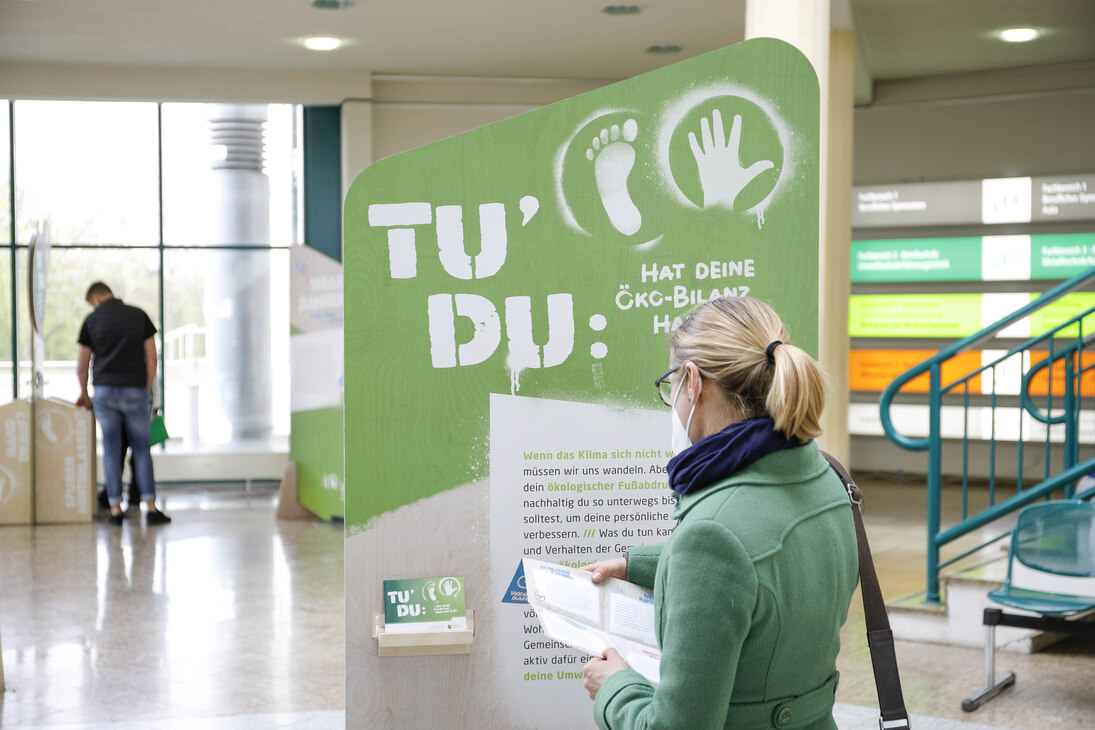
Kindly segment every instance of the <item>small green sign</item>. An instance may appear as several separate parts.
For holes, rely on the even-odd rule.
[[[1031,334],[1046,332],[1077,316],[1095,307],[1095,293],[1072,292],[1047,305],[1031,315]],[[1083,318],[1079,324],[1073,324],[1057,332],[1055,336],[1058,340],[1058,347],[1069,343],[1061,343],[1059,338],[1079,337],[1082,331],[1085,336],[1095,330],[1095,313]],[[1031,295],[1033,299],[1038,295]]]
[[[849,335],[853,337],[964,337],[982,328],[982,294],[969,294],[909,294],[887,295],[852,295],[849,306]]]
[[[1033,279],[1067,279],[1095,266],[1095,232],[1081,234],[1056,234],[1032,236],[1031,275]]]
[[[383,587],[385,614],[385,624],[389,631],[394,626],[409,624],[448,623],[465,619],[464,577],[441,577],[438,578],[384,580]]]
[[[871,240],[851,241],[851,276],[853,282],[963,281],[980,281],[982,274],[982,258],[981,239],[977,237],[954,238]]]
[[[1095,266],[1095,233],[1069,233],[1037,235],[996,235],[992,236],[864,240],[853,241],[851,245],[851,280],[857,283],[888,282],[967,281],[1011,280],[1015,281],[1067,279]]]

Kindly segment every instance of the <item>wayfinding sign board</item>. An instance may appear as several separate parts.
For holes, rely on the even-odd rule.
[[[1034,198],[1032,209],[1032,221],[1095,220],[1095,174],[1063,177],[1036,177],[1032,179],[1032,190]]]
[[[1001,178],[978,180],[857,186],[853,188],[852,228],[898,228],[902,227],[1025,223],[1047,221],[1095,220],[1095,173],[1070,176]]]
[[[894,227],[980,223],[981,185],[976,180],[955,182],[899,184],[879,186],[854,186],[853,194],[852,227],[859,228]]]
[[[851,243],[851,282],[1006,281],[1067,279],[1095,266],[1095,233],[1072,233],[1066,234],[1022,235],[855,240]]]

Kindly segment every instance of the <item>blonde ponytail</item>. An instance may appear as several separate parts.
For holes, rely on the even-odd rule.
[[[803,442],[821,435],[820,419],[825,397],[825,378],[817,362],[807,353],[789,342],[789,334],[775,311],[766,303],[747,297],[721,297],[698,306],[677,331],[671,341],[673,363],[694,362],[703,376],[718,383],[738,419],[767,415],[772,417],[776,429]],[[768,349],[777,340],[779,345]]]
[[[803,442],[810,440],[821,434],[820,417],[824,405],[825,383],[824,377],[816,361],[800,348],[784,343],[773,351],[773,377],[765,402],[767,411],[773,419],[776,429]]]

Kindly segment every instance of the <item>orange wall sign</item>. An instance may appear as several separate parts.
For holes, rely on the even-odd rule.
[[[851,391],[881,392],[898,376],[937,353],[937,350],[923,349],[908,350],[904,349],[856,349],[850,351],[849,370],[849,387]],[[942,384],[947,384],[960,377],[980,368],[982,360],[980,351],[963,352],[942,364]],[[900,392],[925,393],[929,390],[929,375],[925,373],[906,384]],[[976,393],[981,392],[981,378],[979,374],[970,380],[970,391]]]
[[[863,392],[880,392],[899,376],[939,351],[929,349],[856,349],[850,351],[849,366],[849,390]],[[984,356],[980,350],[961,353],[942,364],[942,383],[946,385],[982,366]],[[1084,397],[1095,397],[1095,352],[1084,352],[1082,365],[1088,369],[1081,378],[1080,395]],[[1049,375],[1042,369],[1032,379],[1030,390],[1032,396],[1049,396]],[[1065,363],[1060,361],[1053,366],[1052,395],[1063,398]],[[927,393],[929,388],[929,377],[924,373],[901,388],[903,393]],[[1028,369],[1049,356],[1046,352],[1030,351]],[[979,375],[970,379],[970,393],[982,393],[982,381]],[[964,389],[958,388],[951,393],[961,393]]]
[[[1083,367],[1088,369],[1081,378],[1079,388],[1081,396],[1088,397],[1095,396],[1095,352],[1084,352],[1082,361]],[[1061,358],[1052,367],[1052,393],[1054,397],[1063,397],[1065,390],[1065,359]],[[1031,379],[1030,392],[1032,396],[1045,396],[1049,394],[1049,377],[1044,367]],[[1030,352],[1030,361],[1032,367],[1048,357],[1048,353],[1042,352]]]

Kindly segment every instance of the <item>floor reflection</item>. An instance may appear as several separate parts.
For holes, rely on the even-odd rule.
[[[165,508],[175,518],[171,524],[149,528],[129,519],[120,529],[106,524],[0,528],[0,625],[7,690],[0,700],[0,727],[97,730],[274,729],[330,730],[344,727],[343,531],[319,522],[275,520],[272,487],[250,494],[221,487],[167,491]],[[1066,642],[1033,656],[1006,655],[1007,666],[1016,670],[1022,683],[971,716],[961,712],[958,703],[981,683],[982,652],[978,649],[896,642],[906,700],[920,730],[1049,727],[1043,720],[1052,710],[1055,729],[1088,728],[1095,706],[1089,684],[1095,653],[1091,643]],[[890,600],[923,588],[924,576],[924,484],[858,479],[868,500],[865,521],[884,594]],[[876,697],[859,605],[855,603],[842,637],[837,716],[842,730],[877,728]],[[943,498],[950,520],[962,507],[955,494]]]
[[[248,494],[231,490],[167,490],[165,507],[176,519],[169,525],[149,527],[130,519],[120,528],[105,524],[0,528],[0,612],[7,691],[0,702],[0,727],[121,722],[149,728],[155,720],[255,716],[256,727],[298,726],[305,712],[310,727],[340,727],[343,707],[342,529],[308,521],[278,522],[274,517],[275,497],[270,486]]]

